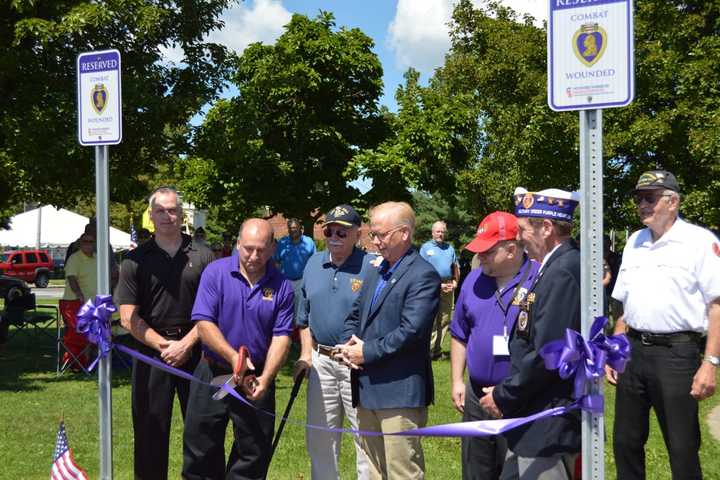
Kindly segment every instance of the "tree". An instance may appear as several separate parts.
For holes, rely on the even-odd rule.
[[[384,135],[385,123],[379,113],[377,102],[382,88],[382,69],[377,56],[372,52],[373,41],[357,29],[336,28],[331,13],[321,12],[314,20],[296,14],[274,45],[253,44],[247,48],[237,62],[233,79],[239,94],[231,99],[218,101],[208,113],[196,136],[197,141],[193,156],[181,164],[186,178],[182,188],[196,205],[219,204],[224,216],[237,222],[260,206],[268,206],[272,213],[281,212],[287,217],[304,218],[308,229],[312,221],[334,205],[351,201],[358,193],[341,174],[357,150],[375,145]]]
[[[117,48],[122,55],[123,142],[111,148],[110,199],[125,203],[143,196],[149,187],[141,180],[186,151],[189,134],[187,122],[206,103],[215,98],[227,74],[229,55],[224,47],[204,42],[203,38],[212,30],[221,27],[219,16],[231,1],[223,0],[171,2],[158,0],[60,1],[52,0],[17,0],[0,4],[0,208],[22,200],[71,206],[94,193],[94,157],[92,148],[81,148],[77,141],[76,55],[83,51]],[[185,54],[180,64],[164,62],[160,49],[178,46]]]
[[[346,173],[350,177],[363,176],[373,178],[373,187],[364,197],[372,204],[387,200],[411,200],[410,190],[435,191],[454,201],[454,194],[456,190],[456,176],[467,167],[476,154],[475,141],[477,134],[477,114],[473,108],[472,95],[467,92],[449,89],[441,77],[434,77],[427,88],[419,85],[419,73],[411,68],[405,75],[405,85],[398,88],[396,95],[399,111],[397,116],[392,116],[389,123],[392,127],[392,134],[375,149],[366,149],[355,156]]]
[[[620,228],[637,222],[629,194],[641,171],[658,167],[674,171],[680,178],[685,196],[683,210],[688,218],[715,227],[720,223],[720,162],[720,37],[720,4],[714,1],[643,0],[635,3],[636,100],[628,107],[604,110],[604,137],[606,220],[607,226]],[[479,153],[477,161],[459,175],[458,183],[469,210],[481,214],[497,209],[511,209],[511,191],[518,185],[534,189],[553,187],[574,189],[579,187],[578,116],[575,112],[553,113],[546,105],[546,28],[535,28],[530,17],[519,18],[512,10],[489,0],[476,10],[469,0],[461,0],[453,13],[452,47],[445,64],[435,75],[455,91],[472,93],[482,128],[478,137]]]

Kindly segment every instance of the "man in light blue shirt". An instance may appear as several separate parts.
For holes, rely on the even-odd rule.
[[[420,250],[420,255],[433,266],[441,277],[441,285],[440,306],[434,322],[430,343],[431,355],[433,359],[440,359],[442,352],[442,342],[448,330],[454,306],[454,291],[458,284],[459,276],[459,269],[454,249],[449,243],[445,242],[447,227],[445,221],[436,221],[432,227],[432,240],[423,244]]]
[[[297,324],[297,317],[299,309],[299,300],[301,296],[300,288],[304,269],[310,257],[317,251],[313,241],[310,237],[303,235],[303,229],[299,219],[292,218],[287,221],[288,235],[279,239],[273,259],[280,270],[293,284],[295,296],[295,321]]]
[[[310,425],[338,428],[342,428],[345,415],[354,430],[358,427],[357,414],[352,402],[350,368],[331,358],[333,347],[344,340],[345,321],[359,295],[368,269],[373,268],[370,264],[370,256],[355,246],[358,240],[361,217],[352,206],[346,204],[335,207],[326,214],[323,229],[327,249],[314,255],[307,263],[302,280],[300,307],[297,314],[297,324],[300,328],[301,354],[294,371],[294,377],[308,369],[307,404],[307,420]],[[306,432],[307,450],[311,460],[312,480],[340,479],[339,462],[342,435],[338,432],[331,432],[308,428]],[[370,479],[368,459],[360,444],[360,437],[356,436],[354,440],[357,458],[357,479],[364,480]]]

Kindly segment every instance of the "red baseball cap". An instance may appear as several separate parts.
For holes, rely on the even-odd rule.
[[[489,250],[499,242],[506,240],[515,240],[518,232],[517,219],[514,215],[506,212],[496,211],[485,217],[478,226],[475,239],[466,245],[465,249],[475,253],[483,253]]]

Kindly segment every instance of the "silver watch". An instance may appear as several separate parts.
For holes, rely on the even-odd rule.
[[[720,357],[711,355],[705,355],[703,360],[711,364],[716,367],[720,367]]]

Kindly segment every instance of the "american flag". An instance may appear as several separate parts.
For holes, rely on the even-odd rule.
[[[69,447],[65,429],[64,422],[61,421],[57,435],[54,455],[54,459],[51,470],[50,480],[88,480],[87,474],[79,467],[75,463],[73,456],[72,451]]]
[[[131,248],[132,249],[136,248],[138,244],[138,236],[137,231],[134,226],[134,224],[131,224],[130,236]]]

